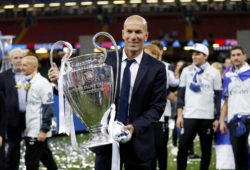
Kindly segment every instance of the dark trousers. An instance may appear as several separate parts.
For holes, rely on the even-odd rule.
[[[200,166],[200,170],[208,170],[211,158],[211,148],[212,144],[213,134],[212,126],[213,120],[201,119],[184,119],[184,131],[185,132],[180,135],[179,144],[179,149],[177,159],[177,169],[180,170],[185,170],[186,168],[188,151],[197,133],[199,133],[198,134],[200,138],[201,151],[202,153]]]
[[[176,124],[173,130],[172,135],[173,146],[176,147],[177,147],[177,143],[178,135],[177,127]],[[174,118],[174,119],[176,123],[177,117]]]
[[[173,146],[176,147],[177,147],[177,143],[178,135],[179,135],[177,129],[177,127],[176,124],[173,130],[172,136]],[[192,143],[188,152],[188,155],[194,155],[194,148],[193,143]],[[176,123],[177,117],[174,118],[174,119]]]
[[[166,118],[165,122],[159,122],[154,125],[155,141],[156,156],[153,160],[152,165],[152,170],[156,170],[156,161],[158,160],[159,169],[162,170],[166,170],[167,168],[167,151],[168,135],[169,131],[168,126],[168,118]]]
[[[5,170],[5,141],[3,137],[2,146],[0,148],[0,170]]]
[[[248,168],[248,162],[247,151],[248,137],[250,130],[250,122],[248,119],[246,125],[247,132],[243,135],[239,137],[237,137],[233,136],[234,126],[231,120],[228,126],[230,131],[230,139],[232,146],[235,160],[236,170],[247,170]]]
[[[133,148],[132,143],[130,140],[129,142],[128,142],[124,144],[120,144],[120,148],[121,164],[121,168],[124,164],[125,170],[151,170],[152,163],[152,159],[145,161],[141,161],[137,156]]]
[[[25,137],[26,150],[25,159],[25,163],[27,170],[38,170],[39,168],[39,160],[41,160],[41,161],[45,167],[47,167],[48,170],[57,170],[57,166],[53,158],[52,153],[49,148],[48,146],[47,139],[43,142],[38,142],[35,138],[31,138],[27,137],[26,139]]]
[[[112,145],[105,145],[101,146],[92,148],[89,149],[96,154],[95,161],[95,170],[111,170],[112,156]]]
[[[121,166],[120,170],[124,165],[125,169],[126,170],[151,170],[152,160],[149,160],[144,162],[140,161],[135,152],[131,149],[132,145],[131,141],[123,145],[122,143],[120,146]],[[95,161],[95,170],[111,170],[112,158],[112,145],[105,145],[103,146],[96,147],[94,148],[90,148],[90,150],[96,154]]]
[[[20,144],[22,139],[21,135],[25,128],[25,113],[21,112],[20,113],[20,120],[19,125],[15,126],[16,127],[8,126],[7,129],[7,134],[8,138],[7,141],[9,146],[8,148],[6,160],[6,169],[11,170],[17,170],[19,169],[20,151]]]

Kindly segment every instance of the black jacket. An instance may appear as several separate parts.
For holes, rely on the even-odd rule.
[[[5,100],[2,92],[0,90],[0,136],[3,136],[4,139],[5,133],[6,119],[5,115],[6,109]]]
[[[14,74],[11,68],[8,70],[0,74],[0,91],[2,91],[4,95],[7,108],[6,109],[8,121],[7,120],[7,125],[12,127],[16,127],[20,124],[21,116],[19,111],[18,94],[17,90],[15,87],[16,84]]]

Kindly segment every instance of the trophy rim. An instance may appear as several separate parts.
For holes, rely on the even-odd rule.
[[[0,36],[0,39],[12,39],[16,37],[17,36],[11,35],[2,35],[4,36]]]
[[[104,54],[103,53],[99,53],[95,52],[97,53],[92,53],[79,55],[74,57],[69,58],[68,61],[69,62],[73,61],[74,60],[78,60],[76,59],[80,60],[77,58],[81,57],[85,57],[90,56],[99,55],[104,56]]]

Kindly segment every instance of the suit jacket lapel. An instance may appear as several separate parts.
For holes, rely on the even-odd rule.
[[[143,56],[140,64],[136,78],[133,89],[131,98],[133,98],[134,93],[136,92],[140,85],[143,79],[147,69],[147,64],[148,62],[146,54],[143,52]]]
[[[15,81],[15,75],[12,70],[13,69],[9,69],[8,74],[7,74],[9,78],[10,76],[10,79],[9,84],[12,89],[13,87],[15,92],[16,98],[18,96],[17,93],[18,95],[17,88],[15,88],[15,86],[17,83]]]

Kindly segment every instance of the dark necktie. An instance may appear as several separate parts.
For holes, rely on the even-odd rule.
[[[128,109],[128,104],[130,88],[131,76],[130,72],[130,68],[131,64],[136,60],[130,60],[126,59],[126,66],[124,70],[122,84],[120,98],[119,103],[118,120],[119,121],[123,123],[125,125],[127,125]]]

